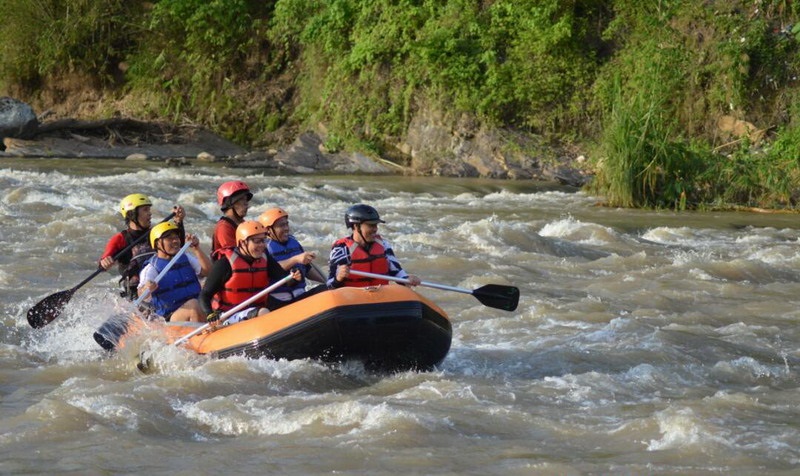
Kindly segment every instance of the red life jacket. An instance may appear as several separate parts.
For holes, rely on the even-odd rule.
[[[238,253],[238,249],[225,249],[221,256],[229,260],[232,273],[231,277],[225,284],[223,289],[212,297],[212,309],[226,311],[241,303],[261,291],[269,285],[269,280],[266,255],[250,263]],[[255,306],[266,307],[267,297],[252,304]]]
[[[354,270],[379,274],[388,274],[390,269],[388,260],[380,236],[376,236],[376,240],[370,246],[368,250],[358,244],[350,237],[343,238],[337,241],[333,246],[343,244],[348,248],[350,255],[350,268]],[[344,282],[345,286],[358,287],[365,287],[389,284],[387,280],[376,279],[353,275],[349,275]]]

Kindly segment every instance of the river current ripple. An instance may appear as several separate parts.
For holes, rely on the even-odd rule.
[[[794,474],[800,466],[800,395],[799,367],[800,231],[797,215],[644,211],[598,207],[599,198],[557,187],[515,182],[349,176],[276,176],[269,172],[212,166],[169,168],[116,161],[0,160],[0,397],[0,474],[29,474],[415,474]],[[139,192],[153,197],[155,220],[164,217],[176,202],[187,208],[187,230],[199,235],[206,252],[218,212],[213,194],[220,182],[245,180],[254,192],[250,218],[275,205],[288,209],[294,233],[306,248],[320,253],[317,264],[325,267],[331,243],[345,232],[342,214],[349,204],[363,201],[376,207],[387,221],[380,231],[392,243],[405,268],[427,281],[473,289],[491,282],[520,287],[520,308],[511,313],[483,306],[473,296],[427,288],[418,289],[448,312],[455,326],[452,351],[436,371],[374,375],[352,363],[329,367],[313,361],[213,360],[143,338],[157,359],[157,372],[145,375],[135,370],[136,349],[107,356],[90,335],[110,315],[131,310],[114,292],[116,276],[104,273],[77,292],[59,319],[39,330],[28,327],[25,312],[47,294],[70,288],[91,273],[107,239],[123,225],[116,208],[122,195]]]

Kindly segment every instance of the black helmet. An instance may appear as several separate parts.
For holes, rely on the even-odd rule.
[[[385,223],[385,221],[381,219],[376,209],[371,206],[363,204],[357,204],[348,208],[345,214],[345,223],[348,229],[356,224],[372,222],[377,223]]]

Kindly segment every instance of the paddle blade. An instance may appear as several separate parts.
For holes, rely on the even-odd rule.
[[[68,303],[75,291],[75,288],[67,290],[61,291],[48,296],[42,300],[29,310],[27,314],[27,318],[30,325],[34,328],[41,328],[48,324],[60,315],[64,306]]]
[[[508,311],[513,311],[517,308],[520,294],[517,287],[493,284],[488,284],[472,291],[472,294],[483,304],[487,306]]]

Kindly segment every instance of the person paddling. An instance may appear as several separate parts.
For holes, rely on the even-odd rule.
[[[143,239],[141,243],[134,246],[128,251],[124,253],[115,261],[112,257],[142,237],[150,232],[152,213],[151,209],[152,203],[148,196],[138,193],[128,195],[121,200],[119,210],[125,221],[126,229],[112,236],[107,243],[104,251],[99,260],[99,266],[107,272],[116,261],[121,275],[120,283],[122,296],[132,300],[136,299],[139,280],[139,274],[145,262],[154,252],[147,240]],[[185,217],[185,211],[179,204],[173,208],[174,216],[173,220],[179,229],[181,239],[186,238],[183,229],[183,221]]]
[[[407,274],[402,268],[389,243],[378,234],[378,223],[386,223],[380,217],[377,211],[374,207],[364,204],[357,204],[348,208],[345,214],[345,224],[352,234],[336,241],[332,247],[329,261],[330,265],[327,286],[331,288],[338,288],[344,286],[363,287],[389,284],[386,280],[350,275],[350,269],[407,279],[409,284],[413,286],[419,285],[421,281],[419,277]]]
[[[214,229],[212,240],[211,257],[215,262],[221,255],[222,250],[236,247],[236,240],[235,233],[237,226],[243,222],[249,208],[249,203],[253,196],[246,183],[239,181],[230,181],[222,184],[217,191],[217,201],[223,214],[219,219]]]
[[[200,249],[198,236],[186,234],[186,240],[191,244],[189,249],[193,255],[184,254],[178,258],[176,263],[156,282],[158,276],[181,249],[180,228],[172,223],[166,222],[156,225],[150,232],[150,244],[157,254],[147,262],[140,275],[139,293],[143,293],[148,288],[150,301],[154,313],[169,322],[205,322],[205,316],[200,307],[198,299],[201,287],[199,278],[206,277],[211,267],[211,262],[208,256]]]
[[[236,228],[236,247],[222,250],[220,258],[214,262],[199,296],[200,305],[209,322],[216,322],[223,313],[250,298],[269,285],[271,277],[285,272],[278,263],[266,255],[266,229],[258,221],[245,221]],[[225,324],[231,324],[265,314],[269,311],[266,297],[253,306],[240,311],[229,317]],[[296,270],[292,272],[293,279],[299,281],[303,276]]]
[[[267,245],[267,252],[269,256],[279,263],[285,275],[295,267],[301,271],[302,279],[290,285],[284,285],[268,295],[268,309],[273,310],[326,290],[328,286],[322,285],[306,290],[306,276],[323,284],[327,279],[311,264],[316,257],[315,253],[305,251],[303,247],[291,233],[289,222],[289,214],[282,208],[277,207],[266,210],[258,217],[258,221],[265,227],[269,238]],[[279,279],[283,276],[275,276]]]

